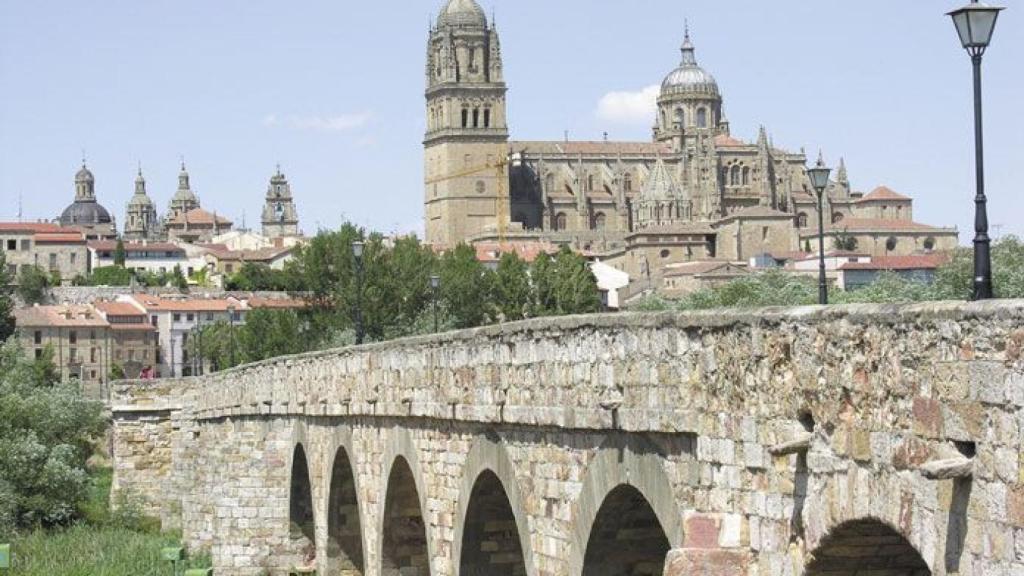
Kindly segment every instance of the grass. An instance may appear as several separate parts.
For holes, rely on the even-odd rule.
[[[17,534],[11,541],[12,569],[3,576],[172,576],[171,566],[160,558],[161,548],[181,545],[178,534],[160,532],[156,521],[144,517],[130,501],[120,502],[120,511],[111,511],[109,503],[112,472],[108,469],[93,472],[93,489],[89,500],[82,508],[82,520],[76,525],[62,529],[38,530]],[[204,567],[210,565],[209,558],[200,555],[187,561],[187,567]]]

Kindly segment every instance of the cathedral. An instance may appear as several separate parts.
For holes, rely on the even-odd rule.
[[[723,96],[715,77],[700,66],[688,29],[684,35],[679,62],[662,80],[650,142],[510,140],[506,114],[506,91],[499,34],[475,0],[448,0],[429,33],[426,64],[425,223],[427,241],[442,248],[463,242],[524,240],[568,245],[606,259],[636,276],[655,276],[666,264],[707,259],[745,261],[758,255],[800,252],[817,236],[817,202],[806,173],[806,154],[778,149],[762,126],[755,142],[733,137],[723,109]],[[866,194],[852,189],[845,163],[841,162],[825,195],[826,234],[869,255],[901,255],[950,249],[957,245],[957,231],[913,222],[911,199],[881,186]]]

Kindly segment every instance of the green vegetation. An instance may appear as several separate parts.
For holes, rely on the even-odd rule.
[[[6,256],[0,252],[0,341],[6,341],[8,337],[13,334],[15,327],[13,312],[14,303],[11,297],[13,279],[8,272],[6,262]]]
[[[780,271],[768,271],[735,280],[719,287],[697,291],[675,302],[656,297],[645,298],[630,307],[634,310],[649,311],[674,309],[683,310],[696,310],[726,307],[796,306],[817,304],[817,286],[815,278],[790,274]],[[968,300],[972,295],[973,253],[971,248],[959,248],[950,262],[938,268],[934,283],[928,284],[903,278],[894,273],[883,274],[871,285],[848,292],[833,289],[830,293],[830,302],[834,304],[855,303],[903,303],[940,300]],[[993,244],[992,252],[995,291],[998,298],[1024,298],[1024,242],[1010,235]]]
[[[40,304],[44,302],[48,294],[48,291],[51,285],[51,277],[41,268],[37,266],[23,266],[20,274],[18,278],[18,285],[16,289],[18,296],[27,304]]]
[[[274,271],[262,265],[248,264],[229,280],[228,288],[242,290],[284,290],[302,293],[308,305],[300,311],[265,311],[248,313],[245,326],[220,323],[205,327],[199,340],[193,339],[194,352],[206,359],[216,370],[277,356],[354,343],[357,307],[361,312],[367,342],[379,341],[433,332],[435,305],[440,329],[467,328],[540,316],[594,312],[602,306],[596,280],[584,259],[565,248],[553,258],[544,254],[531,266],[513,254],[505,254],[494,271],[477,260],[475,248],[462,244],[440,256],[413,236],[391,241],[347,223],[337,231],[320,233],[306,246],[299,249],[283,271]],[[351,246],[356,241],[365,242],[361,263],[361,290],[357,290],[356,260]],[[436,304],[430,282],[432,274],[442,279]]]
[[[114,262],[114,266],[121,268],[124,268],[126,264],[126,252],[123,240],[119,239],[118,238],[113,256]]]

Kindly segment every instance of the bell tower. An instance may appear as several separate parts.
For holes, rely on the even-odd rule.
[[[475,0],[449,0],[429,33],[426,70],[425,199],[426,241],[441,246],[451,246],[473,236],[496,228],[500,212],[505,211],[501,191],[508,189],[506,95],[498,33]]]

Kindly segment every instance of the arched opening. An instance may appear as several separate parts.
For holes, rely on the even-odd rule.
[[[316,561],[315,532],[315,524],[311,484],[308,473],[308,463],[303,447],[299,444],[295,449],[292,463],[289,502],[289,527],[290,549],[293,556],[293,563],[298,566],[314,566]]]
[[[740,183],[740,167],[737,165],[733,165],[730,170],[730,177],[729,182],[731,186],[738,186]]]
[[[382,563],[381,572],[382,576],[429,576],[429,557],[427,544],[425,523],[421,511],[419,495],[412,472],[407,461],[399,456],[394,463],[388,482],[383,520]]]
[[[837,212],[832,215],[832,222],[833,224],[837,224],[842,222],[845,216],[841,213]]]
[[[808,228],[808,214],[800,212],[797,216],[797,228]]]
[[[923,246],[926,251],[930,252],[934,250],[936,245],[936,241],[934,237],[929,237],[924,240]]]
[[[697,112],[697,123],[698,127],[702,128],[706,128],[708,123],[708,116],[706,108],[700,108]]]
[[[558,213],[555,218],[554,229],[557,231],[563,231],[567,229],[567,217],[565,213]]]
[[[594,215],[593,228],[595,230],[601,230],[605,229],[606,223],[606,217],[603,212],[599,212]]]
[[[545,177],[545,191],[549,193],[553,191],[555,183],[554,178],[554,174],[548,173]]]
[[[891,252],[897,249],[898,243],[898,239],[895,237],[889,237],[886,242],[885,246],[887,251]]]
[[[675,108],[675,124],[679,126],[685,126],[685,113],[683,108]]]
[[[472,490],[463,531],[459,575],[464,576],[486,576],[492,574],[499,574],[511,576],[525,576],[527,572],[523,551],[515,518],[505,490],[499,478],[491,470],[486,470],[477,479]]]
[[[865,519],[842,524],[823,540],[814,553],[806,571],[806,576],[855,576],[863,574],[883,574],[887,576],[930,576],[931,572],[922,557],[906,539],[890,527],[877,520]]]
[[[344,449],[339,449],[332,468],[327,522],[328,522],[327,564],[330,575],[361,576],[364,572],[364,561],[361,525],[355,478],[350,460]]]
[[[644,496],[635,487],[621,484],[607,495],[596,517],[587,543],[582,574],[586,576],[662,576],[666,557],[670,549],[670,543],[653,509]]]
[[[750,184],[750,179],[751,171],[749,167],[743,167],[742,172],[742,184],[745,186]]]
[[[632,174],[627,172],[623,177],[623,190],[626,192],[631,192],[633,188],[633,183]]]

